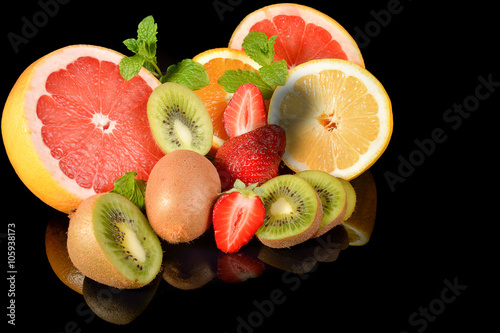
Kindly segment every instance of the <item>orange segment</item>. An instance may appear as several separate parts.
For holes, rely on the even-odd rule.
[[[214,129],[214,137],[211,154],[217,150],[220,146],[228,137],[224,129],[222,121],[223,113],[233,94],[225,92],[224,88],[216,82],[223,75],[226,70],[234,69],[257,70],[260,66],[246,55],[244,51],[225,48],[218,48],[205,51],[194,57],[193,60],[202,64],[206,69],[209,79],[209,85],[195,91],[195,92],[203,101],[210,115]]]
[[[311,60],[290,70],[286,85],[277,88],[271,100],[269,114],[269,123],[277,124],[285,129],[287,136],[287,146],[283,159],[290,168],[297,172],[305,170],[320,170],[341,178],[348,179],[354,178],[374,163],[387,147],[392,131],[392,113],[390,100],[380,82],[363,68],[348,61],[336,59]]]

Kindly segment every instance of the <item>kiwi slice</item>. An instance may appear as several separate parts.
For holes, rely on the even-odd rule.
[[[341,181],[335,177],[325,172],[316,170],[308,170],[297,173],[298,176],[304,179],[313,186],[321,201],[323,210],[323,216],[319,230],[311,237],[318,237],[330,230],[341,222],[346,212],[347,204],[347,198],[345,189]]]
[[[203,155],[207,154],[211,147],[213,138],[213,127],[210,116],[203,102],[192,90],[185,86],[174,82],[168,82],[156,87],[148,99],[147,108],[147,114],[152,133],[159,147],[166,153],[179,149],[186,149],[198,152]]]
[[[257,230],[256,235],[263,244],[273,248],[283,248],[292,246],[300,243],[310,238],[318,229],[321,222],[323,213],[321,202],[313,187],[304,179],[294,175],[282,175],[271,179],[262,185],[263,193],[261,197],[265,207],[266,212],[263,225]]]
[[[128,280],[140,285],[150,283],[160,271],[163,256],[160,242],[143,213],[129,200],[118,194],[108,193],[99,197],[95,203],[92,213],[92,218],[95,237],[104,254],[114,267]]]
[[[340,178],[339,179],[343,185],[346,192],[347,203],[346,212],[341,222],[341,223],[345,221],[351,216],[355,209],[357,198],[355,191],[351,183],[350,182]]]

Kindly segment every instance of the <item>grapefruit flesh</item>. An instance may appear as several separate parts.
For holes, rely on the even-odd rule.
[[[229,43],[229,48],[242,49],[243,40],[250,31],[262,31],[268,36],[278,35],[275,44],[275,60],[286,60],[288,67],[292,68],[300,64],[314,59],[335,58],[352,61],[363,67],[364,62],[357,44],[347,31],[335,20],[323,13],[307,6],[295,4],[276,4],[259,9],[245,17],[235,30]]]
[[[126,172],[137,171],[137,177],[147,181],[151,169],[164,154],[157,146],[151,134],[147,117],[147,101],[153,89],[160,84],[156,78],[144,69],[130,81],[126,81],[120,76],[118,64],[123,55],[109,49],[86,45],[74,45],[55,51],[43,57],[27,68],[16,83],[9,96],[2,117],[2,133],[9,158],[18,175],[28,188],[43,201],[62,212],[70,212],[84,199],[94,194],[112,190],[114,181]]]

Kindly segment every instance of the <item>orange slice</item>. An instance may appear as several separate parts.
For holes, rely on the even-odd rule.
[[[391,137],[393,124],[391,102],[381,83],[365,69],[351,62],[338,59],[322,59],[307,62],[296,67],[290,71],[286,84],[276,88],[270,103],[268,122],[282,127],[286,130],[287,144],[283,160],[291,169],[297,172],[305,170],[320,170],[347,180],[353,179],[371,166],[385,150]]]
[[[263,31],[268,37],[278,35],[275,44],[275,60],[285,59],[289,68],[314,59],[337,58],[351,61],[364,67],[362,55],[355,41],[345,29],[336,21],[327,15],[317,10],[307,6],[289,3],[283,3],[264,7],[253,12],[245,17],[237,27],[233,33],[228,47],[241,50],[243,41],[250,31]]]
[[[223,126],[222,117],[225,109],[233,94],[226,92],[222,86],[217,83],[218,79],[223,75],[226,70],[232,69],[257,70],[260,66],[249,57],[243,51],[225,48],[217,48],[204,51],[192,59],[202,64],[206,69],[209,79],[209,85],[195,91],[195,92],[203,101],[210,115],[214,130],[212,148],[208,155],[214,155],[218,148],[229,138]]]
[[[37,197],[54,208],[66,213],[77,207],[82,200],[92,195],[112,190],[114,181],[126,172],[136,171],[140,179],[147,180],[151,169],[164,154],[157,146],[150,130],[146,110],[147,101],[152,90],[161,83],[143,67],[138,76],[126,82],[120,75],[118,64],[124,55],[109,49],[88,45],[73,45],[55,51],[41,58],[28,67],[21,75],[10,92],[3,111],[1,126],[4,145],[11,164],[22,181]]]

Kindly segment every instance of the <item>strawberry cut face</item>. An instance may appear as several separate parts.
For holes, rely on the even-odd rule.
[[[214,206],[213,213],[213,225],[217,247],[222,251],[228,253],[233,253],[238,251],[242,246],[247,244],[264,221],[265,211],[262,200],[254,193],[250,190],[243,190],[224,194],[218,199]]]
[[[227,134],[231,138],[244,134],[267,124],[267,113],[263,97],[259,89],[255,85],[248,83],[240,86],[233,95],[224,112],[223,117],[223,124]]]

